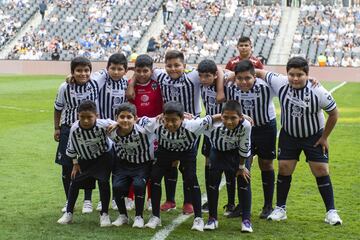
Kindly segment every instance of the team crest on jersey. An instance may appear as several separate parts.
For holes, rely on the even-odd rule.
[[[244,110],[252,110],[254,108],[253,101],[249,100],[244,100],[243,102],[243,106]]]
[[[260,94],[260,90],[259,86],[255,85],[254,88],[254,92],[257,96],[258,95]]]
[[[115,97],[113,101],[115,103],[113,104],[119,105],[121,102],[121,98],[119,97]]]
[[[180,93],[180,90],[179,89],[175,87],[171,87],[170,90],[170,96],[173,97],[178,97]]]
[[[152,90],[156,90],[157,88],[157,83],[152,83],[151,86]]]
[[[292,111],[291,115],[294,117],[301,117],[303,115],[302,110],[303,109],[299,106],[296,105],[292,106]]]
[[[208,100],[209,105],[216,105],[216,99],[213,97],[209,97]]]
[[[141,101],[144,102],[148,102],[149,100],[149,96],[145,94],[141,96]]]

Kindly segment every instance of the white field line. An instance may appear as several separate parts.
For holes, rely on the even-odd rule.
[[[151,239],[152,240],[162,240],[166,239],[169,235],[176,227],[180,225],[188,219],[188,218],[194,216],[192,215],[187,215],[181,214],[176,218],[168,225],[164,227],[154,235]],[[219,189],[219,190],[224,186],[226,185],[226,181],[224,177],[223,177],[220,184]],[[206,201],[206,193],[203,193],[201,197],[202,197],[202,203]]]
[[[331,93],[331,94],[337,90],[342,87],[346,84],[348,83],[345,81],[337,85],[328,91]],[[278,130],[277,135],[277,139],[279,137],[280,131],[282,129]]]
[[[26,112],[36,112],[47,113],[51,111],[45,110],[41,110],[43,109],[37,110],[25,108],[21,108],[12,106],[0,105],[0,109],[6,109],[19,111]]]

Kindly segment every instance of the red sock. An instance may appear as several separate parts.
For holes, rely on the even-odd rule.
[[[128,198],[132,200],[134,200],[134,188],[132,183],[129,189]]]

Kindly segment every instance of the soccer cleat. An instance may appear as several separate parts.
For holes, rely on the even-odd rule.
[[[246,219],[242,221],[241,228],[241,232],[243,232],[252,233],[253,231],[251,221],[248,219]]]
[[[149,223],[145,224],[145,227],[154,229],[158,226],[162,226],[161,224],[161,220],[160,218],[155,216],[151,216],[151,217],[148,222]]]
[[[285,208],[280,207],[276,206],[274,210],[272,212],[267,218],[267,220],[271,220],[276,221],[286,220],[287,218],[286,212]]]
[[[262,212],[260,214],[260,218],[263,219],[267,219],[267,217],[271,214],[274,209],[273,210],[272,206],[266,205],[268,206],[264,206],[262,209]]]
[[[113,210],[118,210],[118,208],[115,200],[113,199],[111,203],[111,206]]]
[[[218,221],[214,218],[210,218],[206,224],[205,225],[203,229],[206,230],[214,230],[218,228]]]
[[[151,199],[148,199],[146,203],[146,208],[148,211],[152,211],[152,206]]]
[[[166,212],[170,211],[174,209],[176,209],[176,204],[175,202],[167,201],[161,205],[160,208],[161,211],[166,211]]]
[[[130,210],[134,209],[135,205],[134,202],[135,201],[130,198],[125,198],[125,202],[126,210],[130,211]]]
[[[121,226],[125,224],[129,224],[129,218],[124,214],[119,214],[118,218],[113,222],[112,221],[112,225],[117,226],[117,227]]]
[[[194,214],[193,205],[189,203],[185,203],[183,206],[183,214],[188,215],[192,214],[193,212]]]
[[[208,213],[209,212],[208,203],[209,202],[205,202],[202,206],[201,211],[202,209],[202,213]]]
[[[135,216],[134,222],[132,226],[134,228],[144,228],[144,221],[142,217],[140,216]]]
[[[64,206],[61,210],[62,213],[65,213],[67,209],[68,202],[67,200]]]
[[[191,230],[195,230],[203,232],[204,228],[204,222],[202,218],[200,217],[196,217],[193,222],[193,226],[192,226]]]
[[[223,209],[225,209],[224,214],[224,216],[228,216],[233,213],[234,214],[235,214],[234,212],[236,209],[234,205],[232,204],[228,204],[224,206]],[[240,217],[240,215],[239,215],[235,217]],[[240,212],[240,207],[238,211]],[[236,213],[239,214],[241,213]]]
[[[102,205],[101,201],[99,201],[96,208],[97,211],[101,211],[102,209]]]
[[[108,227],[112,226],[112,225],[109,215],[106,213],[102,213],[104,214],[100,215],[100,227]]]
[[[73,218],[73,214],[69,212],[65,212],[61,218],[57,221],[57,223],[62,224],[68,224],[72,223]]]
[[[337,212],[337,210],[333,209],[329,210],[326,214],[325,218],[325,222],[331,225],[342,225],[342,221],[339,216]]]
[[[83,215],[84,214],[92,213],[93,211],[92,202],[89,200],[84,200],[82,211]]]

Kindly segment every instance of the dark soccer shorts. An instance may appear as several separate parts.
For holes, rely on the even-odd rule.
[[[252,155],[258,155],[259,158],[268,160],[272,160],[276,158],[276,136],[277,134],[276,119],[272,119],[268,124],[262,126],[256,127],[252,127],[251,136],[251,149]]]
[[[282,128],[279,136],[278,153],[278,160],[299,160],[299,157],[302,151],[304,151],[306,157],[306,161],[321,162],[327,163],[329,159],[328,156],[328,151],[326,151],[324,155],[321,144],[314,148],[315,144],[319,139],[322,135],[322,130],[315,134],[309,137],[303,138],[295,138],[286,133]]]
[[[81,173],[78,173],[73,181],[79,183],[80,188],[89,189],[91,188],[94,189],[96,180],[104,182],[109,181],[111,171],[112,161],[113,156],[112,151],[102,154],[99,158],[89,160],[85,160],[79,159],[79,163],[81,171]]]
[[[150,176],[152,161],[144,163],[136,164],[138,163],[131,163],[125,160],[123,160],[117,159],[113,169],[112,176],[112,181],[113,187],[122,186],[127,185],[125,186],[130,186],[130,184],[134,181],[143,181],[145,186]]]
[[[209,157],[211,148],[211,143],[209,137],[208,137],[204,135],[202,147],[202,151],[201,149],[202,154],[206,157]]]
[[[211,148],[209,158],[209,166],[210,170],[214,169],[218,170],[227,171],[233,171],[235,172],[235,174],[238,169],[240,160],[240,156],[238,152],[238,150],[220,151],[216,150],[215,148]]]
[[[55,163],[57,163],[61,165],[72,166],[72,159],[66,155],[66,150],[68,142],[70,131],[71,127],[66,125],[61,125],[60,132],[60,138],[56,154],[55,159]]]

